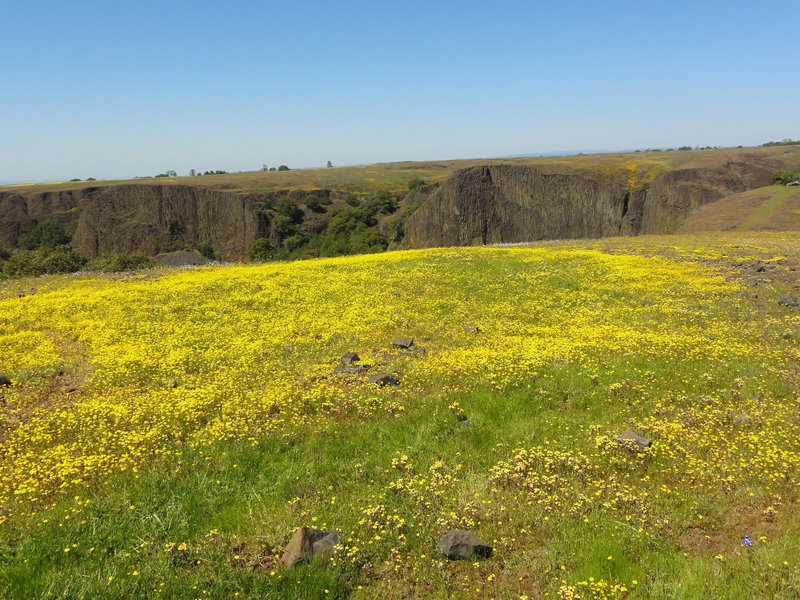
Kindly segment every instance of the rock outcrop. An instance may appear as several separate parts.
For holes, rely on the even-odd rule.
[[[10,193],[0,194],[0,246],[14,246],[21,235],[31,230],[38,221],[50,219],[74,231],[72,247],[91,257],[113,252],[159,254],[208,243],[225,259],[244,259],[256,238],[270,236],[270,213],[262,208],[268,197],[256,194],[241,194],[182,185],[137,185],[107,186],[70,191],[48,192],[26,196]]]
[[[405,244],[411,248],[527,242],[545,239],[591,238],[618,235],[673,233],[694,209],[733,193],[770,184],[775,165],[755,160],[743,160],[706,168],[698,167],[663,171],[648,183],[631,187],[625,170],[608,173],[595,173],[588,170],[568,174],[543,172],[535,167],[504,165],[472,167],[458,171],[442,183],[414,191],[419,208],[407,220],[405,226]]]
[[[631,163],[544,164],[539,167],[514,164],[475,166],[457,170],[446,180],[411,191],[403,205],[417,208],[404,223],[405,246],[411,248],[526,242],[539,240],[664,233],[674,233],[693,210],[728,195],[769,184],[776,169],[785,167],[786,157],[755,150],[742,150],[722,155],[698,153],[682,166],[670,168],[666,161],[641,161],[642,172],[633,172],[624,166]],[[277,199],[287,196],[300,204],[310,195],[321,199],[344,198],[345,192],[323,189],[248,193],[171,183],[145,182],[91,186],[79,189],[22,194],[15,191],[0,191],[0,247],[14,247],[21,236],[31,231],[38,222],[49,218],[74,233],[72,247],[91,257],[112,252],[158,254],[210,244],[222,261],[246,259],[255,240],[264,236],[277,248],[284,237],[273,224]],[[297,232],[307,237],[326,229],[328,217],[310,213]],[[381,222],[384,227],[408,214],[400,211]]]

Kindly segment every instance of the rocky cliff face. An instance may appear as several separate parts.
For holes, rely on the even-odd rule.
[[[28,196],[10,194],[0,195],[0,246],[14,246],[21,235],[31,230],[38,220],[50,219],[74,230],[72,245],[77,250],[91,257],[113,252],[156,254],[199,245],[203,242],[209,243],[226,259],[238,259],[246,256],[256,238],[270,236],[270,213],[262,207],[269,198],[259,195],[244,195],[179,185],[119,185],[81,190],[39,194]]]
[[[539,240],[674,232],[693,209],[729,194],[769,184],[775,167],[747,162],[732,162],[722,166],[668,171],[656,176],[650,184],[630,189],[626,170],[603,176],[592,174],[546,174],[533,167],[505,165],[474,167],[458,171],[441,184],[419,190],[415,199],[421,206],[405,223],[405,243],[409,248],[523,242]]]
[[[109,187],[101,191],[82,209],[72,243],[76,250],[92,256],[113,252],[156,254],[206,242],[218,251],[223,258],[243,258],[256,238],[269,236],[269,215],[255,207],[261,198],[186,186],[151,186],[129,185]]]
[[[774,171],[783,166],[765,154],[751,153],[721,164],[712,156],[699,155],[692,167],[662,171],[645,185],[632,185],[629,171],[621,168],[615,171],[571,168],[570,172],[545,172],[536,167],[507,164],[471,167],[455,171],[447,180],[412,192],[404,204],[419,206],[405,222],[405,245],[411,248],[535,241],[541,239],[575,238],[674,232],[694,209],[728,195],[769,184]],[[330,199],[338,194],[329,190],[299,190],[248,194],[175,184],[127,184],[24,195],[12,192],[0,192],[0,246],[11,247],[40,220],[51,219],[74,231],[72,246],[91,257],[112,252],[158,254],[209,242],[224,260],[245,259],[256,238],[267,237],[277,245],[281,238],[271,225],[275,212],[270,208],[277,198],[287,196],[300,203],[309,195]],[[298,229],[307,236],[326,227],[325,217],[309,213],[307,221]]]
[[[599,237],[619,234],[628,223],[624,179],[601,181],[579,175],[544,174],[535,168],[509,165],[499,165],[468,168],[458,171],[437,188],[418,191],[427,195],[418,209],[406,222],[405,242],[411,248],[458,245],[472,245],[529,241],[547,238]]]

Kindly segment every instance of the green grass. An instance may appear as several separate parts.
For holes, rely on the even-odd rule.
[[[797,460],[797,362],[798,316],[773,301],[791,289],[793,273],[784,265],[753,299],[749,281],[731,290],[692,295],[682,291],[686,280],[662,287],[631,278],[586,297],[600,273],[588,270],[586,249],[715,262],[711,270],[736,278],[735,264],[744,259],[800,259],[798,235],[701,237],[557,242],[544,247],[581,252],[531,256],[507,248],[444,256],[410,253],[389,269],[372,264],[390,303],[396,291],[411,298],[386,315],[409,325],[422,298],[445,323],[455,301],[472,310],[469,319],[509,330],[506,344],[517,335],[530,337],[553,314],[562,315],[564,329],[583,311],[596,309],[599,323],[625,310],[632,328],[677,340],[687,328],[727,325],[731,349],[741,342],[760,352],[731,351],[720,357],[711,339],[701,341],[692,355],[640,350],[635,340],[621,350],[586,360],[553,360],[530,376],[498,384],[455,385],[455,379],[429,380],[405,398],[405,410],[287,425],[251,440],[176,445],[175,456],[153,456],[140,468],[77,487],[0,525],[0,597],[53,599],[126,598],[470,598],[558,598],[563,586],[601,580],[625,583],[627,590],[608,597],[654,599],[797,598],[800,590]],[[624,509],[606,508],[600,502],[585,510],[571,510],[592,484],[566,467],[540,473],[563,478],[547,498],[515,485],[493,489],[489,476],[496,465],[513,460],[514,449],[540,447],[598,459],[604,484],[614,484],[608,502],[622,494]],[[294,529],[304,524],[342,531],[346,552],[359,547],[357,559],[342,557],[289,570],[281,568],[277,558]],[[497,550],[492,560],[446,563],[435,552],[436,539],[455,523],[475,530]],[[612,436],[629,426],[655,437],[654,453],[641,458],[613,447],[608,455],[595,454],[599,434]],[[293,267],[334,279],[357,260],[252,269],[248,280],[278,274],[288,295]],[[733,444],[742,444],[731,489],[701,483],[703,467],[685,468],[695,459],[712,471],[730,466],[718,457]],[[760,459],[758,440],[766,448],[783,447],[787,482],[767,480],[747,458]],[[198,292],[186,281],[166,320],[200,315]],[[420,495],[399,491],[395,483],[419,477],[433,479],[439,462],[454,481],[435,486],[419,482]],[[403,528],[365,525],[366,508],[378,505],[407,521]],[[765,414],[743,430],[724,420],[730,411],[757,411]],[[39,280],[40,294],[67,294],[68,277]],[[547,294],[522,315],[512,302],[526,291]],[[468,427],[456,422],[448,406],[457,402],[469,418]],[[30,282],[13,282],[3,291],[11,301]],[[431,352],[443,351],[446,340],[431,333]],[[720,432],[720,440],[705,444],[702,431]],[[777,521],[764,518],[765,507],[778,506]],[[756,541],[752,548],[740,547],[746,533]],[[110,277],[101,295],[110,294],[117,280]],[[305,311],[324,313],[324,299]],[[413,269],[424,267],[425,279],[413,279]],[[393,468],[404,456],[412,466]],[[468,343],[459,338],[447,343],[452,347]],[[263,360],[253,370],[275,366]],[[486,343],[486,359],[497,349]]]
[[[783,186],[774,193],[771,198],[762,204],[754,211],[752,215],[740,224],[735,231],[749,231],[758,228],[758,226],[769,220],[773,215],[795,191],[793,188]]]

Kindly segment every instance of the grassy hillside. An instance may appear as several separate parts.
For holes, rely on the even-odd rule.
[[[800,464],[798,313],[775,301],[796,283],[800,233],[628,238],[552,243],[531,247],[428,250],[261,266],[203,268],[110,276],[78,275],[6,282],[0,288],[0,357],[13,386],[0,388],[0,596],[12,598],[542,598],[796,598],[800,592],[797,471]],[[293,530],[302,524],[341,531],[343,548],[328,562],[284,569],[277,559]],[[472,529],[495,549],[489,560],[448,562],[434,550],[437,539],[450,528]],[[364,373],[334,375],[340,356],[354,350],[372,368]],[[626,428],[653,439],[653,447],[640,451],[614,440]],[[398,372],[401,385],[380,387],[365,381],[376,372]],[[396,336],[414,337],[412,352],[391,347]]]
[[[593,173],[599,176],[608,175],[619,169],[628,169],[631,173],[632,183],[646,182],[663,170],[678,168],[699,168],[720,165],[728,161],[746,159],[750,157],[770,158],[776,161],[776,169],[796,166],[800,159],[798,146],[779,146],[764,148],[735,148],[695,151],[618,153],[547,157],[497,158],[387,163],[366,166],[293,170],[281,172],[251,172],[205,176],[168,178],[164,177],[106,181],[58,182],[40,184],[0,186],[0,191],[11,191],[24,194],[87,188],[111,184],[180,184],[243,192],[272,192],[286,190],[332,189],[340,191],[365,193],[385,188],[391,191],[404,190],[412,179],[421,179],[432,182],[445,178],[455,170],[471,166],[490,164],[511,164],[536,166],[547,172],[567,172],[580,171]]]
[[[701,207],[683,224],[682,229],[685,233],[707,231],[800,231],[800,187],[788,187],[780,185],[774,185],[733,195]]]

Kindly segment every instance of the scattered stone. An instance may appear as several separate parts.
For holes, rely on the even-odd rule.
[[[451,530],[440,539],[437,545],[437,550],[451,560],[461,560],[473,558],[488,558],[492,556],[493,548],[484,542],[473,533],[465,530]]]
[[[778,299],[778,304],[781,305],[786,306],[790,308],[796,309],[800,308],[800,298],[793,296],[785,296]]]
[[[399,337],[401,338],[396,338],[392,340],[392,345],[399,348],[407,349],[413,346],[414,342],[413,338],[403,337]]]
[[[647,448],[652,446],[652,440],[643,437],[629,430],[627,430],[620,434],[616,441],[624,445],[629,446],[632,444],[639,449]]]
[[[353,352],[347,352],[340,360],[340,365],[343,366],[350,365],[361,360],[357,353]]]
[[[347,352],[340,360],[340,364],[334,371],[335,374],[357,374],[370,369],[370,365],[362,364],[360,365],[354,364],[360,360],[360,358],[356,352]]]
[[[477,325],[473,324],[468,324],[463,327],[466,334],[477,334],[481,332],[481,330]]]
[[[392,373],[378,373],[373,375],[368,378],[368,383],[372,384],[376,384],[381,387],[388,386],[395,386],[399,385],[399,379],[396,374]]]
[[[0,373],[0,386],[11,386],[12,384],[11,380],[5,375]]]
[[[303,526],[296,530],[286,547],[282,557],[282,563],[287,567],[292,567],[301,562],[316,559],[328,559],[333,555],[336,546],[340,544],[340,534],[333,530],[327,531]]]

